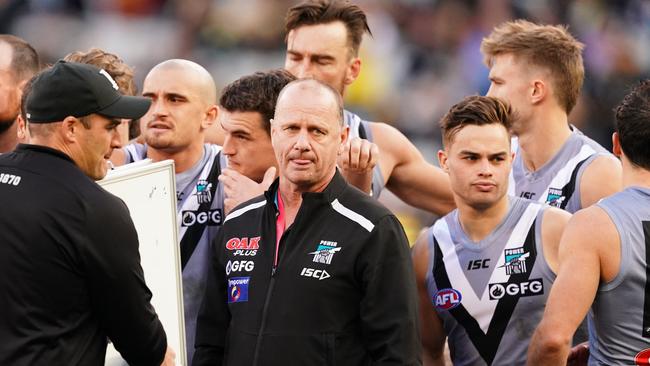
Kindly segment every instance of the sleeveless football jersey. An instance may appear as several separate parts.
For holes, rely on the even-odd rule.
[[[439,220],[428,230],[430,260],[426,283],[431,303],[441,320],[447,335],[451,359],[455,365],[525,365],[529,341],[542,317],[549,291],[555,276],[545,261],[541,239],[541,223],[545,205],[515,197],[510,197],[510,206],[508,214],[492,233],[479,242],[473,242],[464,232],[460,224],[457,209]]]
[[[650,261],[650,188],[632,187],[600,201],[597,205],[607,213],[614,224],[619,234],[621,247],[620,271],[611,282],[600,285],[588,316],[590,353],[589,365],[648,365],[650,356],[650,270],[648,266]]]
[[[206,285],[210,254],[210,243],[214,239],[224,220],[224,195],[223,188],[217,179],[222,169],[228,165],[225,155],[220,153],[221,147],[217,145],[205,144],[202,158],[190,169],[176,175],[177,213],[177,218],[179,229],[178,233],[180,242],[183,286],[183,293],[188,364],[190,363],[194,352],[194,340],[198,313],[203,298]],[[142,144],[125,145],[126,163],[142,160],[146,158],[147,146]]]
[[[534,173],[527,170],[520,154],[516,154],[511,173],[508,193],[514,196],[527,198],[539,202],[546,203],[573,213],[582,208],[580,197],[580,183],[584,169],[597,157],[603,155],[612,155],[596,142],[583,134],[573,126],[570,136],[553,158]],[[516,153],[518,149],[516,145],[514,149]]]

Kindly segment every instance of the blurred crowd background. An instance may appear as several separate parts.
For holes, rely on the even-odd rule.
[[[360,78],[347,91],[346,106],[368,120],[389,122],[407,135],[430,161],[435,163],[440,140],[437,122],[450,106],[466,95],[485,93],[489,86],[488,73],[479,51],[480,40],[496,25],[508,19],[524,18],[538,22],[569,25],[570,32],[586,45],[584,53],[586,76],[581,99],[570,117],[572,123],[609,149],[613,125],[613,110],[628,89],[640,79],[650,76],[650,0],[356,0],[366,12],[373,35],[364,39],[361,50],[363,64]],[[70,52],[98,47],[117,54],[135,68],[138,86],[151,67],[165,59],[179,57],[191,59],[205,66],[213,75],[219,88],[244,75],[260,70],[282,67],[284,60],[284,18],[287,8],[300,1],[290,0],[0,0],[0,33],[10,33],[22,37],[34,46],[45,62],[53,62]],[[432,217],[402,206],[388,195],[382,199],[398,212],[412,239],[421,226],[430,224]]]

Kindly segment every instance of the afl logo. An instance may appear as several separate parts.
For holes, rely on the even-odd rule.
[[[439,290],[435,295],[434,298],[435,305],[437,309],[442,310],[450,310],[460,305],[461,304],[462,296],[460,292],[452,288],[447,288]]]
[[[635,365],[640,366],[646,366],[650,365],[650,348],[641,351],[634,357]]]

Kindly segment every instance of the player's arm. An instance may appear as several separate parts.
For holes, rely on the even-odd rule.
[[[553,272],[557,274],[558,268],[558,251],[561,238],[566,226],[572,215],[566,211],[553,207],[549,207],[544,212],[542,220],[542,241],[545,260]]]
[[[400,365],[409,366],[420,365],[420,342],[418,328],[417,295],[414,275],[410,257],[408,241],[402,227],[396,217],[389,215],[379,220],[374,227],[355,266],[355,274],[361,285],[360,313],[362,328],[362,335],[373,365]]]
[[[420,327],[420,332],[423,349],[423,365],[428,366],[432,366],[436,365],[443,366],[446,365],[443,358],[446,335],[440,319],[434,309],[427,290],[427,286],[425,281],[430,259],[427,236],[428,229],[421,234],[412,250],[412,259],[415,272],[418,295],[418,300]]]
[[[616,229],[606,213],[600,207],[591,207],[576,213],[567,225],[559,246],[559,266],[558,275],[552,287],[543,318],[532,339],[528,354],[528,365],[566,365],[572,338],[575,331],[587,313],[594,299],[603,274],[603,261],[619,258],[620,243]]]
[[[371,127],[375,142],[379,147],[382,155],[380,163],[382,174],[388,178],[386,187],[406,203],[441,216],[452,210],[455,206],[450,186],[448,175],[438,168],[427,162],[418,150],[402,133],[393,127],[383,123],[372,123]]]
[[[581,207],[586,208],[596,203],[601,199],[620,191],[622,188],[622,170],[620,161],[616,157],[609,155],[603,155],[595,158],[585,169],[580,182],[581,202]]]

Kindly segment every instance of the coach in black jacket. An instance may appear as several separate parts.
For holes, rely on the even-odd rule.
[[[278,98],[271,134],[275,153],[280,166],[280,177],[265,194],[242,205],[229,214],[214,244],[215,254],[205,298],[199,316],[193,365],[420,365],[415,285],[406,237],[397,219],[382,205],[346,183],[336,169],[336,159],[339,146],[347,136],[347,129],[342,126],[342,103],[340,95],[328,86],[314,80],[298,80],[287,85]]]

